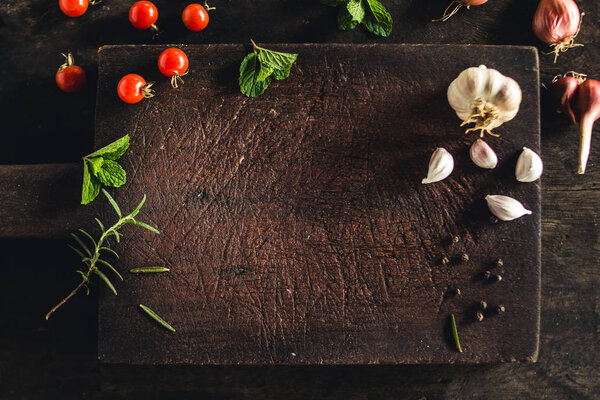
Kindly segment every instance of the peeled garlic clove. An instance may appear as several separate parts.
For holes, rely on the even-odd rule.
[[[538,179],[541,175],[543,171],[543,163],[539,155],[530,149],[526,147],[524,147],[522,152],[517,161],[515,171],[516,179],[521,182],[532,182]]]
[[[437,148],[432,155],[429,163],[429,167],[427,176],[428,177],[422,180],[422,184],[432,183],[440,181],[444,179],[450,175],[454,167],[454,160],[452,156],[446,149],[442,148]]]
[[[470,149],[470,157],[473,162],[478,166],[482,168],[492,169],[496,167],[498,160],[497,156],[493,149],[484,141],[479,139],[473,143]]]
[[[507,196],[499,195],[489,195],[485,198],[491,212],[499,219],[505,221],[510,221],[527,214],[532,214],[532,211],[525,209],[522,203],[515,199]]]

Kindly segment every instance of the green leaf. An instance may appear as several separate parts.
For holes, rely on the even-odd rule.
[[[122,218],[122,214],[120,209],[119,207],[111,195],[104,189],[102,189],[102,191],[107,198],[110,203],[116,212],[119,218]]]
[[[97,246],[95,239],[88,233],[84,230],[82,229],[78,229],[78,231],[79,231],[87,237],[92,243],[95,248]]]
[[[119,256],[117,252],[112,249],[108,247],[101,247],[100,246],[99,251],[105,251],[109,252],[115,256],[118,260]]]
[[[339,5],[343,4],[349,0],[320,0],[322,4],[324,4],[328,6],[335,7],[339,6]]]
[[[167,272],[171,270],[168,268],[156,266],[150,266],[148,267],[144,267],[134,268],[129,271],[131,273],[152,273]]]
[[[273,74],[274,70],[273,68],[269,67],[265,64],[261,64],[261,65],[258,76],[257,77],[257,82],[261,82],[263,81]]]
[[[81,204],[88,204],[96,198],[99,193],[100,189],[100,184],[97,178],[91,175],[89,170],[88,163],[84,160],[83,184],[82,189],[82,195]]]
[[[153,232],[157,234],[160,234],[160,232],[155,228],[143,222],[136,220],[129,220],[128,222],[144,228]]]
[[[75,233],[71,233],[71,235],[78,243],[85,252],[89,257],[92,257],[92,254],[90,250],[85,244]]]
[[[142,304],[139,304],[140,308],[145,312],[152,318],[167,329],[171,331],[171,332],[175,332],[175,329],[156,313],[153,310],[146,306]]]
[[[343,30],[351,30],[355,28],[359,23],[359,21],[354,20],[353,16],[349,13],[346,7],[340,7],[337,20],[338,24],[338,29]]]
[[[240,91],[245,95],[249,97],[257,97],[263,93],[269,85],[271,81],[270,77],[265,78],[263,81],[258,81],[261,66],[257,56],[253,51],[245,57],[241,64],[240,69],[239,83]]]
[[[290,74],[291,66],[290,67],[284,70],[274,70],[272,76],[274,78],[278,80],[282,80],[287,78]]]
[[[123,185],[126,181],[126,173],[124,169],[115,161],[109,160],[105,160],[100,170],[98,171],[97,176],[100,182],[106,186],[119,187]]]
[[[259,51],[258,57],[259,63],[263,66],[269,67],[274,70],[284,70],[290,68],[292,64],[297,60],[298,54],[278,52],[258,47]]]
[[[105,228],[102,222],[97,218],[95,218],[95,219],[98,224],[100,228],[103,233],[105,232]]]
[[[363,4],[363,0],[351,0],[346,4],[346,8],[348,12],[352,17],[353,21],[357,21],[359,23],[364,20],[365,14],[365,7]]]
[[[114,294],[115,295],[117,295],[117,292],[113,285],[110,281],[106,276],[106,275],[99,270],[98,269],[94,269],[93,272],[99,276],[106,284],[111,290]]]
[[[391,16],[380,2],[376,0],[363,0],[363,2],[367,4],[364,6],[367,11],[361,23],[371,32],[376,35],[386,37],[390,35],[392,30],[393,21]]]
[[[129,146],[129,135],[125,135],[125,136],[98,150],[86,156],[88,158],[96,157],[101,156],[106,160],[116,160],[125,153]]]
[[[462,353],[462,349],[460,343],[458,335],[456,323],[454,314],[451,314],[451,327],[453,336],[457,350]]]
[[[99,259],[95,262],[104,265],[112,270],[117,276],[122,282],[123,280],[123,278],[121,274],[109,263],[101,259]]]
[[[91,175],[97,175],[104,162],[105,161],[103,157],[96,157],[87,160],[89,163]]]
[[[80,274],[85,282],[89,281],[89,279],[87,275],[82,271],[80,270],[75,271]]]
[[[138,214],[144,204],[146,200],[146,195],[144,194],[142,199],[140,203],[138,205],[129,215],[129,216],[134,217]]]

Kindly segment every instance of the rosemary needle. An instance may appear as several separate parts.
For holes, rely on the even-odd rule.
[[[460,343],[457,330],[455,318],[454,314],[451,314],[451,324],[452,332],[456,347],[458,351],[462,353],[462,349]]]
[[[171,270],[168,268],[156,266],[151,266],[147,267],[142,267],[130,269],[129,273],[148,273],[167,272]]]
[[[140,308],[156,321],[167,329],[175,333],[175,329],[151,309],[143,304],[139,304]]]

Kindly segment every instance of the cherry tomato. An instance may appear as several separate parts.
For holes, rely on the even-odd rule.
[[[86,82],[86,75],[84,70],[80,67],[76,65],[73,65],[73,56],[69,53],[65,56],[66,62],[62,65],[61,65],[56,73],[55,78],[58,87],[65,92],[72,93],[80,91]]]
[[[137,103],[144,98],[151,97],[154,95],[152,90],[150,88],[154,83],[147,83],[144,78],[136,74],[127,74],[119,81],[117,89],[119,97],[125,102],[131,104]]]
[[[63,13],[70,17],[78,17],[84,14],[88,8],[89,0],[59,0],[59,7]]]
[[[182,14],[182,20],[184,24],[189,30],[194,31],[200,31],[204,29],[208,25],[209,21],[209,16],[207,10],[203,6],[199,4],[194,3],[187,6],[184,10]]]
[[[182,75],[186,73],[188,69],[189,64],[188,59],[185,53],[181,50],[177,48],[168,48],[162,52],[158,59],[158,66],[161,73],[167,77],[171,77],[176,74],[178,75]]]
[[[135,28],[140,29],[147,29],[152,27],[157,30],[155,24],[158,18],[158,11],[155,5],[148,1],[138,1],[130,8],[129,15],[129,19],[131,23]]]

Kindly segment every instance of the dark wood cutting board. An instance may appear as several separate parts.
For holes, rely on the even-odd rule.
[[[442,45],[314,45],[271,45],[266,47],[300,54],[289,79],[273,83],[261,97],[249,100],[237,88],[238,65],[250,49],[240,45],[181,46],[190,58],[190,71],[182,88],[174,90],[156,68],[157,55],[168,46],[107,46],[100,50],[96,135],[97,148],[130,133],[132,146],[122,160],[129,176],[126,186],[112,192],[123,209],[134,208],[144,193],[149,197],[139,217],[161,229],[161,236],[128,226],[125,239],[118,246],[121,270],[148,265],[168,266],[172,272],[158,276],[131,276],[117,284],[118,296],[103,292],[99,310],[99,357],[103,362],[133,363],[256,364],[471,363],[537,359],[540,310],[540,185],[519,183],[513,178],[515,161],[523,145],[540,152],[538,56],[534,48]],[[50,237],[85,224],[107,202],[99,197],[93,208],[76,206],[81,165],[45,165],[0,167],[0,183],[7,189],[0,193],[0,236]],[[484,64],[516,79],[524,93],[518,117],[495,130],[502,137],[485,139],[499,153],[500,165],[494,170],[477,169],[468,158],[468,148],[477,136],[467,135],[446,99],[446,87],[464,68]],[[492,222],[483,197],[489,193],[518,197],[534,214],[509,223]],[[156,83],[156,97],[126,106],[116,96],[116,83],[126,73],[137,73]],[[457,167],[446,181],[422,186],[432,150],[441,146],[453,153]],[[178,330],[170,334],[138,310],[140,302],[152,307]],[[455,351],[447,320],[450,313],[456,314],[463,353]],[[474,322],[473,314],[480,299],[490,304],[483,322]],[[481,279],[487,268],[504,277],[498,284]],[[109,211],[101,212],[106,224],[115,218]],[[498,316],[492,311],[500,304],[507,310]],[[503,267],[492,267],[499,257],[505,262]]]

